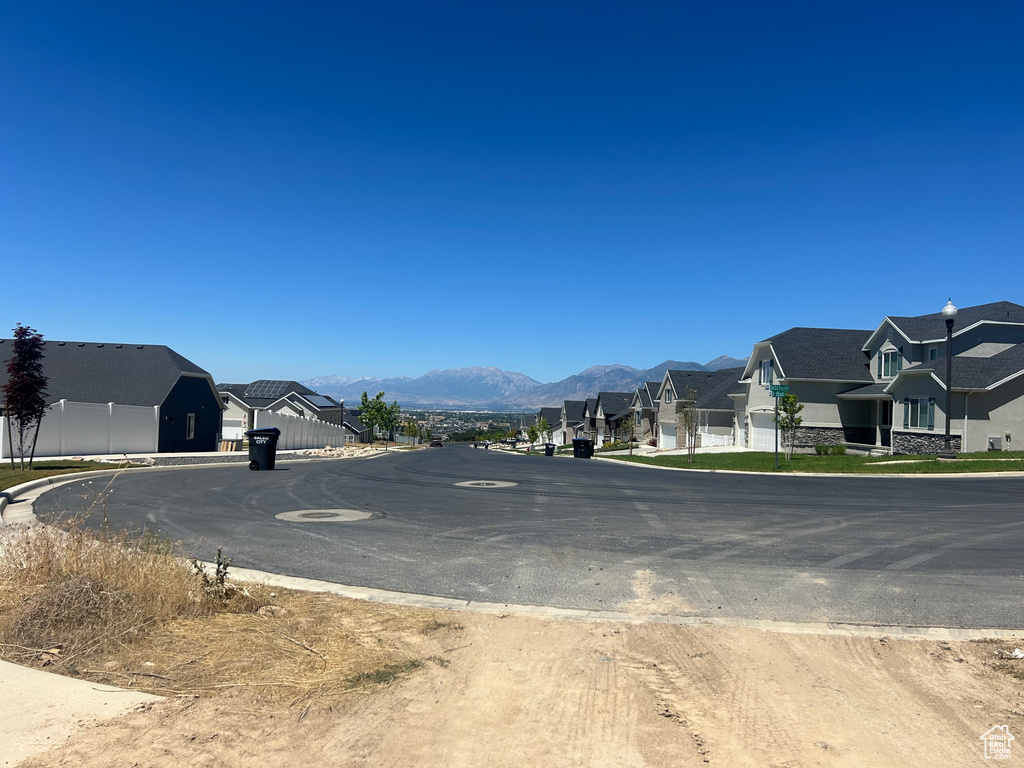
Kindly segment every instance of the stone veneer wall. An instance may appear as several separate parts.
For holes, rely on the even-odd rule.
[[[929,434],[906,432],[901,432],[894,430],[892,434],[892,454],[897,455],[908,455],[935,454],[944,449],[944,434]],[[959,452],[961,448],[961,436],[951,434],[950,443],[952,451]]]

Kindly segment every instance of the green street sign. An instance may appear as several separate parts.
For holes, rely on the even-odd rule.
[[[770,395],[773,397],[781,397],[789,392],[789,385],[770,385]]]

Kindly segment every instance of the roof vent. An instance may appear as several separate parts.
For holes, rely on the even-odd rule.
[[[136,345],[136,349],[143,349],[143,347],[142,345],[138,345],[137,347]]]
[[[58,346],[65,346],[66,342],[58,342]]]
[[[119,349],[123,348],[123,345],[119,344],[114,346],[116,347],[115,348]]]
[[[103,348],[104,346],[104,344],[96,344],[97,348]]]
[[[78,343],[78,345],[76,346],[83,347],[85,346],[85,343]]]

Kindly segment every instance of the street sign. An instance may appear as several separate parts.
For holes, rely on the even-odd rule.
[[[770,387],[770,395],[777,398],[781,397],[789,392],[789,385],[776,385],[772,384]]]

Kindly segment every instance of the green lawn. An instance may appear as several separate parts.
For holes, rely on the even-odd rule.
[[[818,473],[903,474],[932,474],[974,472],[1024,472],[1024,451],[1011,452],[960,454],[956,461],[938,461],[935,455],[885,457],[796,455],[788,462],[780,452],[778,472]],[[686,455],[656,456],[617,456],[609,458],[630,462],[682,468],[775,472],[775,454],[766,452],[748,452],[723,454],[696,454],[691,465]]]
[[[23,471],[18,468],[20,464],[18,460],[15,461],[15,467],[13,471],[8,459],[0,465],[0,491],[28,481],[51,476],[98,469],[116,469],[117,465],[97,462],[83,461],[58,461],[34,462],[33,469]]]

